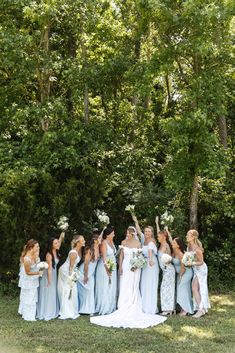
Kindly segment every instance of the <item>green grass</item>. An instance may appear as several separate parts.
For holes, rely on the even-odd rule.
[[[164,324],[148,329],[121,329],[103,328],[89,324],[89,318],[83,316],[74,321],[70,320],[62,321],[58,320],[54,320],[50,322],[37,322],[31,323],[23,321],[17,313],[18,300],[0,297],[0,353],[96,353],[155,353],[159,352],[164,353],[235,353],[235,294],[230,294],[226,295],[212,295],[211,300],[213,306],[208,315],[198,320],[189,317],[183,318],[176,316],[169,318]]]

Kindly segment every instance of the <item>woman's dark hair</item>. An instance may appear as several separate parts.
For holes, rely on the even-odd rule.
[[[184,253],[185,251],[185,246],[183,240],[179,237],[178,237],[174,238],[174,239],[178,245],[181,252]]]
[[[103,234],[103,239],[106,239],[108,235],[109,235],[114,231],[114,227],[110,225],[109,225],[104,229]]]
[[[55,260],[54,255],[52,249],[53,251],[53,244],[54,240],[58,239],[53,237],[48,240],[46,248],[41,260],[46,261],[46,257],[48,253],[52,256],[52,267],[55,268]],[[58,250],[56,250],[56,253],[58,260],[60,257]]]
[[[99,239],[100,233],[97,231],[93,231],[93,233],[90,239],[88,240],[86,240],[86,244],[84,248],[82,248],[82,256],[80,261],[78,265],[79,266],[84,262],[85,258],[85,256],[89,250],[91,253],[91,257],[93,261],[95,258],[94,247],[95,241]]]

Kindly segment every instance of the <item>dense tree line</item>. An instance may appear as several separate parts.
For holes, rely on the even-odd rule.
[[[134,203],[142,223],[154,223],[155,215],[161,215],[167,208],[175,217],[172,233],[183,237],[189,227],[198,228],[205,246],[212,279],[217,277],[229,284],[234,263],[234,197],[235,193],[234,172],[234,99],[232,35],[234,26],[232,0],[175,0],[99,0],[2,0],[0,4],[0,109],[1,113],[0,128],[0,256],[6,268],[17,268],[19,253],[25,240],[34,237],[43,244],[50,235],[57,232],[56,223],[60,215],[70,216],[70,233],[75,229],[87,236],[97,221],[94,210],[100,208],[107,212],[116,228],[117,238],[121,240],[125,227],[132,221],[124,210],[127,204]]]

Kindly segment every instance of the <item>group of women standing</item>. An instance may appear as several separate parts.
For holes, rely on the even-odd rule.
[[[57,279],[57,266],[59,262],[59,250],[65,233],[61,234],[59,239],[51,238],[42,259],[48,263],[48,269],[42,272],[37,270],[37,264],[39,260],[39,245],[37,241],[32,239],[26,244],[21,256],[20,279],[18,284],[21,288],[19,312],[25,320],[50,320],[55,318],[64,319],[75,319],[81,314],[93,315],[98,313],[99,317],[91,317],[90,321],[95,324],[106,326],[125,327],[146,327],[158,324],[166,320],[165,316],[173,314],[178,303],[180,310],[179,315],[184,316],[190,314],[197,318],[205,314],[210,306],[208,295],[207,280],[207,267],[203,258],[203,249],[196,230],[190,230],[187,234],[188,251],[195,253],[195,261],[192,267],[185,267],[182,263],[184,248],[183,241],[177,237],[173,241],[167,228],[161,231],[157,222],[158,237],[159,246],[157,246],[152,227],[147,226],[142,234],[137,218],[133,216],[135,227],[128,227],[125,238],[117,251],[113,239],[115,235],[113,226],[108,226],[99,234],[98,230],[92,234],[91,239],[86,242],[83,236],[79,235],[74,236],[68,256],[66,260],[59,269]],[[130,270],[130,257],[141,248],[148,264],[143,268],[134,272]],[[77,283],[69,281],[69,276],[78,268],[79,276]],[[162,259],[164,254],[172,255],[172,261],[166,264]],[[110,272],[109,261],[117,263],[118,257],[118,264]],[[160,289],[160,298],[158,298],[159,286],[159,278],[161,278]],[[155,314],[160,311],[159,304],[161,308],[161,316]]]

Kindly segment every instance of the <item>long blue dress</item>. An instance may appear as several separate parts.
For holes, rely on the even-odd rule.
[[[37,318],[41,320],[45,320],[47,321],[55,318],[58,317],[59,313],[59,302],[57,288],[57,266],[59,261],[56,257],[55,262],[55,268],[52,267],[52,275],[51,282],[50,286],[46,286],[48,285],[48,270],[44,271],[42,276],[39,281],[39,298],[37,308]]]
[[[192,284],[193,272],[192,268],[185,268],[185,271],[181,279],[180,278],[181,263],[180,259],[173,257],[173,262],[177,275],[176,301],[184,311],[188,313],[193,314],[193,310],[192,289]]]
[[[79,312],[79,313],[84,314],[93,314],[96,312],[95,309],[95,272],[97,264],[97,261],[90,261],[88,267],[88,281],[85,286],[83,280],[79,280],[77,283],[78,292]],[[84,263],[82,263],[82,264],[79,268],[80,272],[83,273],[83,278],[84,276]]]
[[[109,282],[109,278],[106,271],[104,265],[102,257],[98,262],[96,271],[95,288],[95,311],[101,315],[109,314],[116,310],[117,292],[117,272],[116,268],[112,273],[111,280],[111,285]],[[116,264],[116,259],[115,255],[116,253],[116,249],[114,249],[109,245],[107,241],[105,241],[107,249],[106,258],[111,258]]]
[[[171,264],[164,265],[162,261],[161,262],[161,258],[163,254],[162,252],[158,251],[158,257],[160,266],[162,270],[162,281],[160,289],[161,309],[163,311],[171,311],[175,310],[175,270],[174,266],[170,263]]]
[[[152,266],[149,265],[149,258],[148,261],[147,266],[142,269],[140,287],[141,294],[142,300],[142,308],[144,312],[150,314],[154,314],[158,312],[157,301],[158,303],[158,293],[159,271],[159,266],[157,256],[157,248],[154,242],[152,241],[147,245],[143,245],[142,249],[145,257],[148,258],[148,250],[152,250],[153,253],[152,258],[154,265]]]

